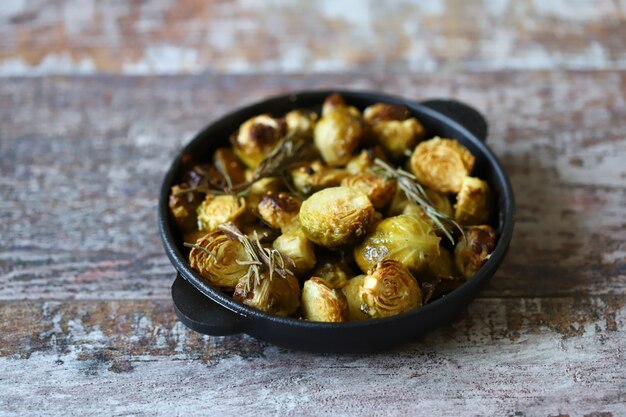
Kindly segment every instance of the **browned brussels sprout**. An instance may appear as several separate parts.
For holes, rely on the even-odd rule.
[[[391,259],[399,261],[413,273],[416,274],[424,270],[432,260],[438,256],[440,239],[435,233],[432,223],[417,216],[407,215],[400,215],[393,217],[387,218],[378,223],[362,242],[355,247],[354,256],[357,263],[363,272],[367,273],[380,261],[384,259]]]
[[[426,186],[436,191],[444,193],[458,193],[466,176],[468,176],[472,170],[475,159],[473,155],[462,145],[457,141],[453,139],[444,139],[438,137],[422,142],[415,149],[410,160],[410,166],[413,173],[421,184]]]
[[[416,308],[422,306],[422,296],[420,288],[416,280],[403,264],[397,261],[390,259],[385,259],[377,264],[375,268],[364,279],[360,292],[360,296],[362,303],[360,310],[372,318],[386,317],[402,313]]]
[[[467,279],[471,278],[480,268],[489,257],[495,246],[495,232],[491,226],[485,225],[469,227],[465,232],[465,238],[460,239],[455,248],[454,255],[454,259],[456,267],[461,274]]]
[[[270,115],[264,114],[252,118],[243,123],[236,134],[231,137],[231,142],[235,153],[239,158],[245,164],[250,168],[256,168],[264,158],[285,135],[287,130],[284,120],[274,119]]]
[[[472,225],[483,224],[487,222],[490,216],[490,193],[488,184],[484,181],[478,178],[470,177],[466,177],[463,182],[460,192],[458,193],[455,208],[455,218],[457,222],[463,225]]]
[[[325,247],[337,247],[355,242],[365,235],[368,227],[374,218],[374,208],[366,195],[361,192],[348,187],[332,187],[317,192],[302,203],[299,220],[305,234],[312,242]]]
[[[239,264],[237,261],[244,261],[249,260],[243,246],[239,241],[232,239],[221,231],[217,230],[199,239],[195,244],[197,247],[192,248],[189,255],[190,266],[211,284],[217,287],[228,290],[234,290],[241,278],[247,275],[248,270],[248,266]],[[204,250],[200,249],[201,246]]]
[[[304,318],[311,321],[326,322],[344,322],[347,318],[347,302],[343,293],[339,290],[332,288],[324,279],[317,277],[313,277],[304,282],[302,293],[302,309]]]
[[[262,271],[259,281],[253,280],[250,283],[247,277],[242,278],[235,288],[233,298],[247,305],[268,313],[280,316],[290,316],[296,313],[300,305],[300,289],[298,281],[293,275],[288,275],[284,278],[275,274],[271,279],[268,273]]]

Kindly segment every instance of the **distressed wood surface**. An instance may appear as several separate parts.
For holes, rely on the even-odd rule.
[[[512,0],[356,1],[180,1],[0,0],[0,415],[186,415],[472,415],[618,417],[626,414],[626,45],[626,4],[623,0],[561,1]],[[209,337],[192,332],[176,320],[168,293],[175,272],[162,250],[156,224],[156,201],[160,182],[173,156],[205,125],[231,110],[269,95],[312,88],[372,89],[419,100],[447,96],[472,104],[487,116],[490,127],[489,143],[512,180],[517,201],[516,230],[507,258],[488,287],[459,318],[410,345],[377,355],[318,355],[284,350],[245,336]]]
[[[559,415],[619,416],[626,413],[626,227],[624,220],[626,194],[626,74],[619,71],[596,72],[531,72],[397,75],[393,76],[309,75],[210,75],[126,78],[122,76],[0,78],[0,299],[0,414],[79,414],[126,415],[233,413],[244,415],[327,414],[510,415]],[[459,319],[411,345],[384,354],[335,356],[289,352],[245,337],[201,337],[176,321],[168,296],[174,272],[160,246],[156,224],[156,201],[159,183],[172,156],[204,125],[235,107],[283,91],[335,86],[381,90],[414,98],[452,97],[474,104],[490,120],[490,144],[511,177],[517,199],[517,227],[509,255],[488,287]]]
[[[2,401],[0,407],[6,413],[80,415],[87,410],[90,415],[248,415],[533,415],[620,416],[626,412],[626,346],[624,297],[618,296],[597,296],[585,298],[513,298],[476,300],[460,319],[407,347],[378,355],[320,355],[285,351],[245,337],[223,338],[200,336],[176,321],[169,301],[130,301],[10,302],[0,306],[0,330],[13,336],[0,347]]]
[[[307,1],[274,0],[259,2],[242,0],[230,1],[161,0],[100,2],[93,0],[4,0],[0,6],[0,74],[11,75],[65,73],[93,73],[154,74],[207,71],[222,73],[310,73],[324,73],[342,71],[365,73],[447,70],[554,69],[626,69],[626,3],[622,0],[545,1],[541,0],[448,0],[406,1],[343,0]]]

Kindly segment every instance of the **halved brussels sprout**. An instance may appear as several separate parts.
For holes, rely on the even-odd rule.
[[[227,178],[231,181],[227,186],[237,185],[245,181],[245,177],[244,173],[245,169],[241,162],[234,153],[231,148],[218,148],[213,155],[213,160],[215,167],[222,175],[225,179]]]
[[[386,259],[379,262],[371,273],[366,276],[361,287],[360,296],[362,303],[361,310],[372,318],[386,317],[402,313],[416,308],[422,305],[422,296],[420,288],[416,280],[402,263],[391,259]]]
[[[247,277],[241,279],[237,285],[232,298],[249,306],[268,313],[286,317],[294,314],[300,306],[300,289],[298,281],[293,275],[288,275],[284,278],[274,274],[271,280],[268,272],[262,272],[258,283],[254,280],[249,284]]]
[[[323,278],[332,288],[339,289],[343,288],[347,284],[349,279],[353,276],[353,268],[350,267],[346,261],[338,257],[323,257],[325,258],[318,259],[314,270],[311,275],[317,277]]]
[[[306,109],[299,109],[288,112],[285,116],[285,119],[288,133],[298,135],[304,138],[311,139],[313,138],[313,133],[315,125],[318,119],[318,114],[313,111]]]
[[[303,194],[307,195],[325,188],[339,186],[342,180],[350,174],[342,169],[328,167],[319,161],[315,161],[296,168],[291,171],[291,175],[293,184],[296,189]]]
[[[496,234],[492,227],[487,225],[469,227],[465,232],[465,239],[460,239],[455,248],[454,255],[454,259],[456,267],[467,280],[474,275],[488,258],[495,247],[495,242]]]
[[[195,244],[206,249],[206,251],[198,248],[192,248],[189,254],[190,266],[212,285],[227,290],[234,290],[241,278],[247,275],[248,270],[248,266],[238,264],[237,261],[247,261],[248,257],[245,251],[243,244],[237,240],[232,239],[221,231],[217,230],[202,237]],[[212,255],[206,252],[211,251]]]
[[[453,139],[442,139],[438,137],[422,142],[416,147],[410,159],[410,166],[413,173],[421,184],[440,192],[447,193],[457,193],[460,191],[464,178],[469,175],[473,167],[475,159],[468,149]]]
[[[440,238],[436,235],[432,223],[417,216],[407,215],[400,215],[383,219],[366,237],[361,243],[354,248],[354,257],[361,270],[366,273],[376,266],[378,262],[384,259],[391,259],[399,261],[413,273],[417,274],[425,269],[431,261],[439,255],[439,246]]]
[[[231,137],[231,142],[235,153],[249,168],[256,168],[264,158],[285,135],[287,128],[284,120],[275,119],[265,113],[254,117],[248,120],[241,125],[237,133]]]
[[[285,192],[276,193],[272,192],[268,192],[261,200],[258,206],[258,212],[262,220],[272,227],[281,229],[290,225],[297,217],[301,206],[301,202],[297,197]]]
[[[244,199],[229,195],[220,195],[216,196],[211,194],[207,194],[205,199],[197,209],[197,216],[198,229],[208,232],[211,232],[217,229],[219,225],[229,222],[235,222],[245,212],[246,203]]]
[[[350,159],[346,165],[345,169],[348,173],[353,174],[359,174],[366,173],[368,169],[374,167],[374,160],[377,158],[386,162],[387,158],[384,152],[379,146],[375,146],[375,147],[362,150],[358,155],[354,156]]]
[[[371,173],[365,173],[352,175],[343,179],[341,183],[342,186],[353,188],[366,194],[375,209],[380,209],[386,206],[391,200],[394,195],[396,187],[396,181],[392,179],[386,179]]]
[[[331,248],[353,243],[366,234],[368,227],[374,218],[374,208],[366,195],[361,192],[348,187],[332,187],[317,192],[303,202],[300,212],[299,220],[306,236],[313,242],[319,245]]]
[[[276,239],[273,243],[273,248],[277,250],[282,254],[290,258],[294,263],[293,267],[288,265],[297,275],[301,275],[314,267],[316,262],[316,257],[313,244],[309,241],[300,227],[291,227]]]
[[[302,310],[304,318],[310,321],[327,322],[342,322],[346,321],[347,315],[347,302],[343,293],[339,290],[333,289],[324,279],[317,277],[313,277],[304,282],[302,293]]]
[[[490,214],[490,194],[489,185],[484,181],[478,178],[470,177],[466,177],[463,182],[461,189],[457,196],[457,201],[455,207],[455,220],[462,225],[472,225],[483,224],[488,221]]]
[[[347,107],[339,106],[325,114],[316,125],[314,131],[314,141],[318,150],[328,165],[333,166],[339,166],[344,165],[350,160],[352,152],[357,148],[365,132],[362,119],[353,111]]]
[[[364,304],[361,298],[361,291],[366,275],[358,275],[358,276],[351,278],[342,289],[342,291],[346,298],[348,306],[347,314],[349,321],[360,321],[370,319],[371,317],[364,313],[361,308]]]
[[[169,198],[169,205],[170,211],[177,225],[185,232],[191,231],[196,228],[197,218],[196,210],[202,201],[202,194],[197,192],[189,191],[185,191],[188,187],[188,185],[184,183],[183,184],[172,186]]]

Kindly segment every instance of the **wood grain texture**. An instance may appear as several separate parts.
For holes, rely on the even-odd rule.
[[[409,346],[376,355],[322,355],[285,351],[244,336],[226,337],[199,336],[174,319],[169,301],[9,302],[0,306],[0,333],[6,335],[0,350],[0,413],[79,415],[89,409],[89,415],[323,415],[500,415],[523,416],[567,414],[571,415],[618,416],[626,413],[626,298],[622,295],[588,297],[483,299],[475,301],[459,319]]]
[[[530,0],[501,0],[361,1],[357,0],[304,2],[285,0],[254,2],[244,0],[228,1],[163,0],[99,2],[92,0],[6,0],[0,8],[0,75],[90,74],[103,72],[130,74],[167,74],[187,72],[240,73],[325,73],[341,71],[356,73],[522,69],[626,69],[626,2],[619,0],[578,0],[573,2]]]
[[[357,77],[346,75],[289,76],[279,75],[234,76],[189,76],[132,78],[103,76],[80,78],[52,77],[32,79],[0,78],[0,192],[0,299],[162,299],[168,297],[174,270],[163,253],[157,233],[156,203],[160,181],[174,154],[203,126],[230,110],[266,96],[290,90],[338,86],[381,90],[414,98],[453,97],[477,106],[490,121],[489,143],[510,175],[517,198],[517,226],[509,255],[483,296],[488,297],[525,297],[626,294],[626,163],[626,75],[622,72],[521,72],[515,73]]]

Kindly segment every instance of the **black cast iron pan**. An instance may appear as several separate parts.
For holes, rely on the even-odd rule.
[[[172,287],[172,295],[177,315],[184,324],[198,332],[213,335],[229,335],[241,333],[287,348],[318,352],[370,352],[390,348],[416,339],[430,330],[451,320],[471,301],[496,272],[504,257],[512,237],[514,221],[514,199],[511,185],[499,162],[484,142],[487,136],[487,123],[480,113],[468,106],[457,101],[434,100],[417,103],[409,100],[377,93],[332,90],[305,92],[274,97],[235,111],[214,122],[197,135],[176,158],[165,176],[160,194],[159,209],[160,233],[166,253],[178,272]],[[168,202],[170,187],[177,182],[183,154],[190,154],[200,162],[208,160],[217,147],[227,145],[229,136],[246,120],[261,113],[281,115],[295,108],[309,108],[319,110],[324,99],[333,92],[339,92],[349,104],[361,109],[378,102],[404,104],[426,127],[428,137],[437,136],[457,139],[472,152],[476,159],[473,175],[485,179],[498,197],[498,213],[496,221],[497,243],[492,255],[482,268],[467,282],[444,297],[434,301],[419,309],[391,317],[360,322],[332,323],[313,322],[270,315],[242,304],[207,284],[188,264],[182,242],[169,213]]]

